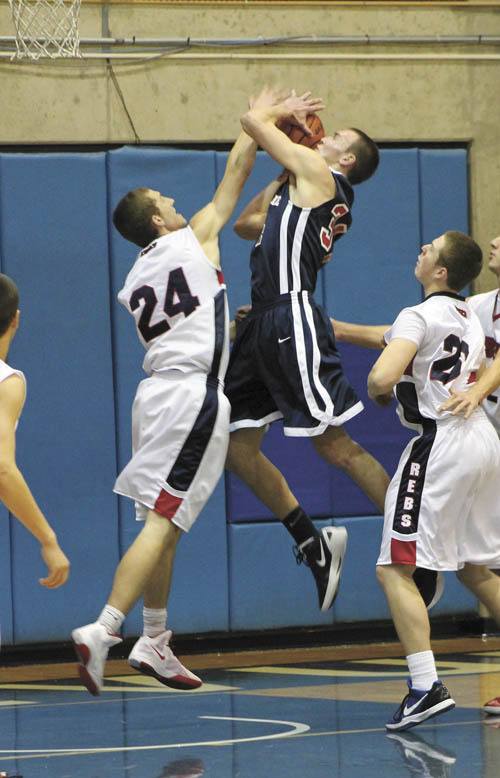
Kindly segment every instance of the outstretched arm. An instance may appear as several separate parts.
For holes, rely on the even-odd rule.
[[[246,180],[250,174],[254,164],[257,146],[254,140],[245,133],[241,132],[230,153],[227,161],[224,176],[217,189],[212,201],[192,217],[190,224],[196,236],[203,247],[208,257],[217,266],[219,262],[218,236],[221,229],[227,222],[233,212]]]
[[[330,320],[333,328],[336,340],[340,342],[346,342],[368,348],[384,349],[385,345],[384,335],[390,327],[390,325],[362,325],[340,321],[332,318]]]
[[[35,501],[15,461],[15,434],[16,424],[24,402],[25,388],[23,380],[18,376],[14,375],[0,383],[0,499],[8,509],[28,530],[40,543],[42,556],[48,568],[48,576],[38,582],[49,588],[56,588],[65,583],[69,574],[69,562],[59,546],[56,535]]]
[[[478,381],[474,384],[467,391],[461,392],[455,392],[451,390],[452,395],[440,408],[441,411],[448,410],[454,415],[462,415],[468,419],[474,411],[486,397],[496,390],[500,385],[500,351],[499,349],[493,362],[482,374]]]

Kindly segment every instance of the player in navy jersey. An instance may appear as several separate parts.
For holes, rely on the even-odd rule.
[[[329,527],[319,533],[291,491],[281,473],[259,450],[268,424],[283,418],[285,435],[310,437],[317,452],[329,462],[344,469],[382,511],[388,477],[381,465],[347,435],[342,425],[364,408],[343,373],[329,320],[313,297],[320,268],[331,259],[334,242],[349,230],[354,197],[352,186],[370,178],[378,164],[378,148],[364,132],[350,127],[322,139],[315,150],[293,143],[275,124],[292,112],[302,122],[306,114],[322,109],[322,104],[307,93],[298,98],[294,93],[277,104],[252,109],[241,118],[243,129],[288,171],[253,199],[236,222],[236,230],[241,237],[256,240],[251,256],[252,286],[252,310],[238,328],[226,379],[226,391],[232,406],[228,468],[237,474],[284,524],[296,542],[297,561],[305,560],[315,577],[321,610],[328,610],[336,594],[347,538],[345,529]]]

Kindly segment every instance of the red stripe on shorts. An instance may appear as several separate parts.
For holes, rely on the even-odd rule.
[[[391,541],[391,562],[394,564],[409,564],[416,565],[416,540],[406,541],[392,538]]]
[[[162,489],[156,501],[154,509],[159,514],[168,519],[172,519],[183,501],[183,499],[173,495]]]

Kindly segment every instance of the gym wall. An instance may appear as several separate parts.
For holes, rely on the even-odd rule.
[[[102,152],[6,153],[0,154],[0,269],[17,280],[21,295],[21,326],[8,360],[28,376],[28,398],[18,432],[18,462],[72,562],[71,581],[62,589],[50,592],[37,585],[44,572],[36,541],[0,508],[0,613],[4,645],[66,640],[72,627],[96,618],[107,596],[118,559],[138,531],[130,502],[112,495],[113,480],[130,455],[130,407],[141,373],[142,353],[131,318],[115,299],[135,256],[134,247],[122,239],[111,226],[111,210],[127,189],[143,184],[175,196],[178,209],[189,217],[208,201],[223,173],[227,152],[128,147]],[[321,524],[344,524],[349,530],[349,546],[340,593],[333,610],[320,615],[312,575],[294,563],[289,535],[235,477],[223,478],[191,533],[180,542],[168,617],[171,625],[179,633],[261,629],[383,619],[389,616],[374,572],[382,518],[355,485],[316,457],[308,440],[284,439],[277,423],[268,434],[264,449],[283,470],[306,509]],[[367,323],[390,323],[401,307],[420,301],[420,289],[412,274],[419,246],[447,229],[468,230],[467,150],[424,148],[383,148],[379,173],[357,190],[353,226],[348,236],[336,244],[334,258],[321,274],[316,296],[336,318]],[[365,402],[367,411],[348,424],[349,432],[383,462],[392,474],[407,435],[396,420],[394,409],[377,409],[365,398],[366,375],[377,353],[351,348],[342,349],[345,370]],[[248,244],[236,237],[228,225],[221,238],[222,263],[228,285],[231,310],[249,300]],[[472,610],[476,603],[448,575],[447,592],[436,612],[447,614]],[[275,172],[274,163],[262,153],[244,192],[245,203]],[[126,634],[136,634],[141,627],[138,607],[126,621]]]

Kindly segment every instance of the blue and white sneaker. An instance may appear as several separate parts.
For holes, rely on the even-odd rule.
[[[386,725],[386,729],[392,731],[402,731],[415,726],[430,718],[434,717],[454,708],[456,703],[451,697],[447,688],[439,681],[435,681],[429,691],[412,689],[410,680],[408,682],[409,691],[391,720]]]

